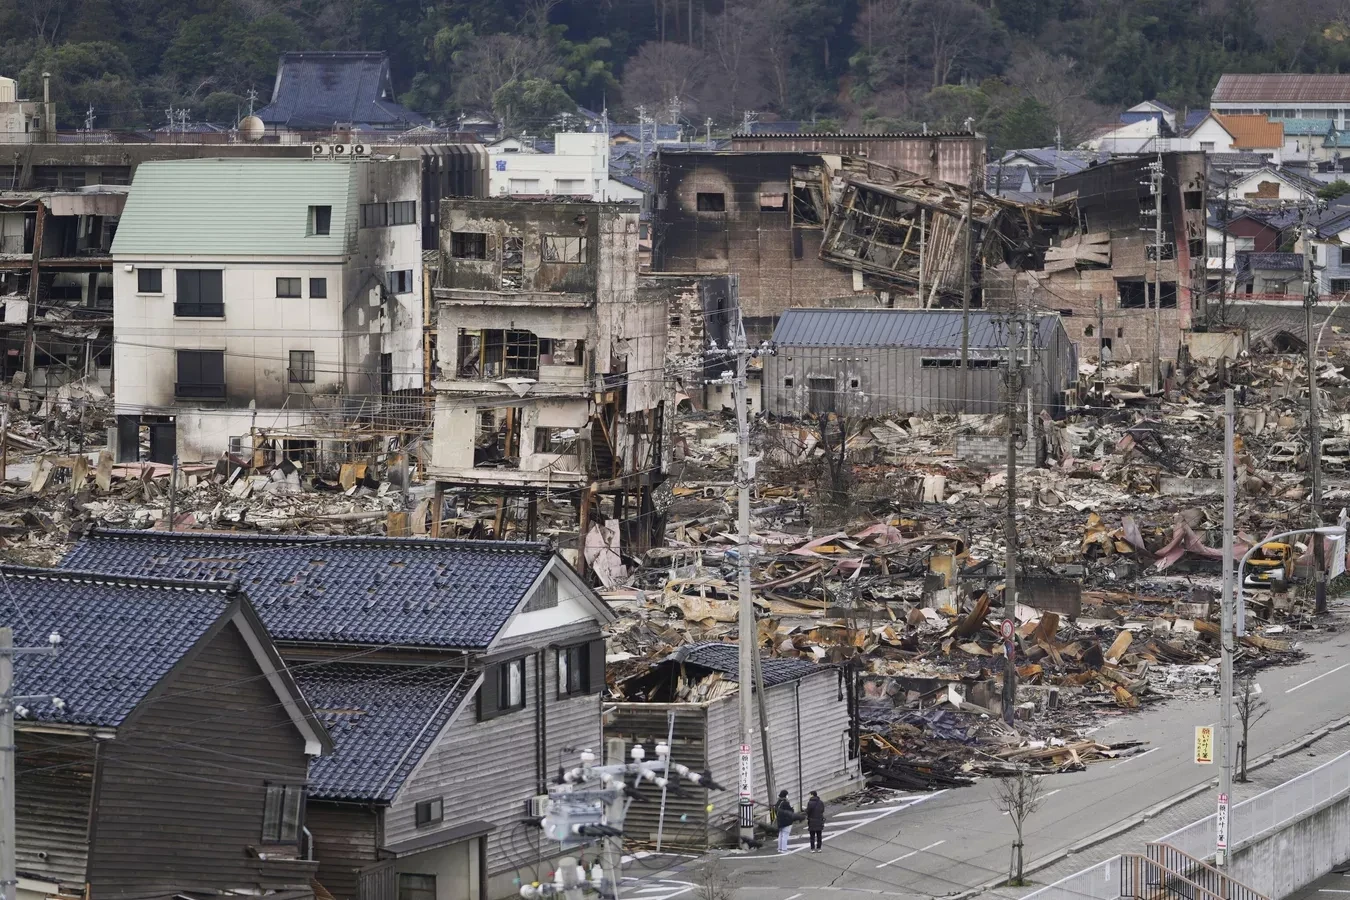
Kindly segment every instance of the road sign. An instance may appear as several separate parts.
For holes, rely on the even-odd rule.
[[[1216,818],[1216,850],[1225,851],[1227,847],[1228,839],[1229,811],[1229,799],[1227,794],[1221,792],[1218,796],[1218,806]]]
[[[1195,763],[1200,764],[1214,764],[1214,730],[1212,726],[1196,726],[1195,731]]]
[[[751,760],[751,745],[743,743],[740,747],[739,762],[739,797],[744,798],[751,798],[753,793]]]
[[[1000,631],[1001,639],[1006,642],[1012,640],[1014,633],[1015,626],[1012,619],[1004,619],[1001,624]]]

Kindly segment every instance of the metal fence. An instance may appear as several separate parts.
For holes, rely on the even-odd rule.
[[[1316,768],[1233,806],[1230,810],[1229,847],[1238,847],[1350,791],[1350,750]],[[1023,900],[1117,900],[1121,895],[1124,859],[1119,855],[1023,896]],[[1157,839],[1199,860],[1209,861],[1215,853],[1216,833],[1216,813]]]

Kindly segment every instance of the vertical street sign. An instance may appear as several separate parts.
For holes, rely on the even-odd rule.
[[[1212,726],[1196,726],[1195,731],[1195,763],[1200,764],[1212,764],[1214,760],[1214,730]]]

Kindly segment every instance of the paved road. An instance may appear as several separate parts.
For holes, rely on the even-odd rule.
[[[1289,896],[1284,900],[1350,900],[1350,863],[1346,863],[1337,868],[1343,871],[1335,871],[1314,882],[1298,892]]]
[[[933,897],[962,892],[1007,874],[1012,826],[993,804],[990,784],[983,782],[971,787],[897,799],[874,810],[832,810],[823,853],[804,853],[805,836],[795,839],[787,856],[763,853],[729,857],[727,864],[738,876],[737,900],[788,900],[800,892],[805,899],[827,891],[829,895]],[[1211,697],[1201,700],[1175,700],[1139,713],[1114,715],[1097,734],[1106,741],[1138,739],[1151,741],[1151,752],[1117,762],[1093,764],[1084,772],[1045,777],[1045,803],[1028,824],[1026,859],[1035,860],[1075,844],[1218,774],[1216,768],[1195,766],[1192,758],[1194,726],[1215,722],[1218,701]],[[1258,678],[1271,709],[1251,736],[1253,759],[1350,712],[1350,633],[1320,635],[1304,642],[1309,658],[1295,666],[1266,670]],[[673,876],[685,880],[698,880],[690,872]]]

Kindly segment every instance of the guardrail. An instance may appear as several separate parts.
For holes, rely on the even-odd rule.
[[[1023,900],[1106,900],[1118,900],[1121,896],[1123,869],[1126,860],[1124,856],[1118,855],[1096,865],[1073,874],[1024,896]]]
[[[1226,872],[1212,867],[1195,857],[1165,843],[1153,842],[1146,845],[1145,857],[1158,864],[1164,870],[1179,876],[1188,883],[1197,885],[1208,893],[1230,900],[1269,900],[1261,894],[1229,876]],[[1125,893],[1124,884],[1121,893]]]

